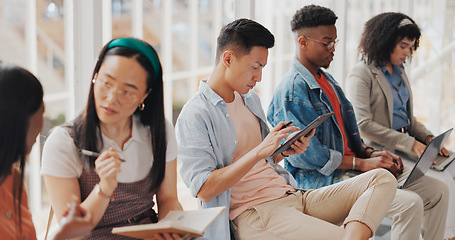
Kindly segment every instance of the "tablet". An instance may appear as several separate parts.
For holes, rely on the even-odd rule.
[[[304,128],[302,129],[296,134],[291,138],[289,138],[282,144],[280,146],[271,156],[276,155],[288,150],[290,148],[291,148],[292,143],[293,143],[301,137],[308,134],[313,129],[317,127],[322,123],[331,117],[331,116],[335,114],[333,112],[325,114],[319,116]]]

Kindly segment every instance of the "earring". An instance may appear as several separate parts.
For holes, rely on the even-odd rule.
[[[93,85],[94,84],[96,80],[97,76],[97,74],[96,72],[92,80]]]
[[[142,111],[145,109],[145,105],[146,104],[143,103],[139,104],[138,108],[141,112]]]

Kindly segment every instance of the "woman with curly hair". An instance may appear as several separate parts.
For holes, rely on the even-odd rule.
[[[411,59],[412,55],[418,47],[421,34],[420,30],[415,21],[405,14],[393,12],[386,12],[378,15],[369,20],[365,25],[359,47],[362,58],[360,62],[352,69],[347,78],[346,93],[354,108],[360,132],[368,144],[378,144],[389,150],[397,150],[409,153],[414,153],[420,156],[429,142],[434,136],[427,128],[414,117],[413,112],[412,91],[403,64],[407,59]],[[445,238],[455,239],[455,205],[454,196],[455,184],[452,175],[447,171],[441,173],[430,170],[429,174],[446,182],[449,188],[449,207],[445,233]],[[440,154],[448,156],[448,151],[443,147]]]

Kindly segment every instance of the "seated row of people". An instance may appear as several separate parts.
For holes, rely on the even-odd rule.
[[[292,19],[291,26],[297,45],[296,58],[276,89],[268,111],[268,120],[274,127],[281,121],[292,121],[295,126],[302,127],[308,125],[315,117],[328,112],[335,112],[335,117],[330,121],[326,121],[318,129],[315,137],[310,140],[310,146],[303,154],[291,156],[285,159],[285,167],[296,179],[302,189],[316,189],[343,181],[343,170],[357,170],[363,172],[368,172],[374,169],[387,169],[399,180],[407,175],[399,173],[403,171],[403,163],[397,155],[386,151],[379,151],[363,143],[361,137],[367,131],[366,137],[377,135],[373,140],[382,139],[381,143],[391,142],[397,145],[404,145],[396,135],[406,135],[394,130],[388,130],[389,136],[385,133],[389,120],[395,122],[398,108],[401,119],[413,119],[411,107],[408,100],[396,103],[395,94],[393,100],[380,100],[384,96],[378,84],[390,92],[391,88],[385,79],[380,83],[379,71],[371,70],[366,67],[356,67],[348,78],[348,83],[354,79],[355,83],[349,83],[347,88],[352,98],[356,100],[352,106],[337,81],[321,68],[328,68],[334,56],[337,33],[335,25],[336,18],[329,9],[308,6]],[[403,189],[398,189],[386,216],[392,220],[391,239],[419,239],[420,233],[424,239],[443,239],[446,223],[449,190],[446,184],[430,176],[424,176]],[[384,72],[394,67],[399,69],[404,62],[417,47],[416,43],[420,37],[419,27],[407,16],[400,13],[385,13],[376,16],[366,23],[361,40],[361,47],[365,62],[370,63],[369,68],[382,68]],[[421,141],[427,143],[434,136],[420,124],[412,124],[399,127],[408,127],[416,137],[415,141],[422,145]],[[394,72],[389,74],[395,74],[394,83],[404,87],[404,71]],[[368,80],[361,79],[360,74],[374,77]],[[407,135],[400,138],[412,139],[411,146],[414,141],[413,135]],[[401,114],[403,109],[410,109],[408,114]],[[386,103],[391,104],[394,108],[381,105]],[[356,120],[357,112],[361,112],[361,116]],[[363,131],[359,132],[358,121]],[[454,182],[452,175],[448,180]],[[366,66],[363,61],[359,65]],[[379,117],[386,120],[378,121]]]
[[[182,162],[181,176],[193,195],[199,199],[203,208],[224,206],[228,208],[206,231],[204,237],[210,239],[367,239],[372,236],[385,216],[393,219],[392,239],[441,239],[455,237],[447,233],[446,222],[450,192],[446,184],[432,177],[424,176],[406,189],[397,191],[397,179],[404,168],[400,157],[387,151],[377,150],[363,143],[360,133],[375,141],[370,135],[381,134],[386,130],[363,125],[383,125],[392,135],[401,128],[407,128],[406,141],[416,136],[414,149],[419,149],[434,136],[413,118],[409,85],[393,90],[393,108],[389,107],[391,119],[385,124],[371,117],[369,99],[357,99],[353,108],[336,81],[322,69],[328,67],[333,59],[337,36],[335,24],[337,17],[330,9],[310,4],[297,11],[291,21],[296,47],[296,55],[290,69],[276,89],[266,117],[258,95],[252,90],[262,77],[262,69],[267,65],[269,49],[274,46],[274,36],[262,24],[246,19],[238,19],[223,27],[218,37],[215,67],[207,80],[202,80],[197,93],[186,103],[177,120],[176,131],[164,115],[162,68],[156,51],[146,42],[132,38],[118,38],[107,43],[100,53],[92,76],[87,104],[82,113],[72,121],[53,129],[44,146],[42,171],[55,214],[64,223],[54,239],[64,239],[79,234],[86,235],[84,239],[129,239],[111,232],[114,227],[156,222],[165,217],[170,210],[182,210],[177,195],[177,158]],[[0,179],[1,191],[9,191],[7,208],[13,213],[11,224],[0,229],[14,240],[17,236],[33,238],[35,234],[22,185],[25,159],[42,127],[43,102],[41,85],[30,73],[19,67],[0,63],[1,131],[10,133],[1,136],[0,154],[3,158]],[[417,47],[420,31],[412,19],[400,13],[388,13],[376,16],[366,24],[361,47],[381,50],[382,46],[373,46],[368,40],[384,32],[393,44],[384,58],[374,58],[376,53],[362,52],[366,63],[352,74],[352,95],[358,94],[364,97],[375,80],[357,80],[359,75],[368,75],[367,67],[383,69],[373,75],[389,73],[391,85],[405,81],[401,65]],[[332,111],[335,115],[308,135],[298,138],[286,152],[271,156],[283,140],[318,116]],[[356,177],[342,181],[342,173],[346,168],[365,172]],[[152,236],[158,239],[182,239],[178,234],[163,233]],[[358,128],[354,111],[362,111]],[[389,30],[380,30],[377,26],[386,26]],[[394,101],[407,98],[396,106]],[[154,195],[158,212],[154,211]],[[71,209],[66,206],[69,202],[74,202]],[[284,168],[278,163],[284,160]],[[15,170],[18,161],[20,168]]]

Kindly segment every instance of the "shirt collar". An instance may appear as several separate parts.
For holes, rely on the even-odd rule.
[[[393,67],[393,74],[396,75],[401,76],[402,72],[401,67],[400,65],[392,65]],[[390,74],[385,66],[382,66],[381,69],[383,73],[385,76],[390,75]]]
[[[204,79],[200,81],[199,90],[207,99],[208,101],[214,105],[216,105],[221,102],[224,101],[219,95],[210,88],[207,83],[207,79]]]
[[[208,101],[214,105],[216,105],[224,101],[217,93],[213,91],[207,83],[207,79],[205,79],[200,81],[199,90],[208,100]],[[251,89],[248,93],[244,94],[240,94],[244,99],[247,98],[249,98],[251,95]]]
[[[150,133],[149,126],[145,126],[140,122],[140,118],[139,115],[135,114],[132,117],[132,125],[131,138],[127,140],[123,148],[125,151],[131,143],[131,142],[135,141],[136,142],[147,143]],[[106,146],[117,146],[119,151],[121,151],[121,147],[117,145],[117,143],[102,133],[101,132],[105,147]]]
[[[141,123],[139,115],[135,114],[133,115],[132,124],[132,133],[131,140],[133,140],[139,142],[146,142],[148,138],[149,135],[150,137],[150,131],[148,126],[145,126]]]
[[[319,84],[316,80],[311,72],[304,66],[299,62],[297,58],[294,58],[292,63],[294,67],[301,76],[302,74],[302,76],[307,83],[311,89],[321,88]],[[325,72],[319,69],[319,72],[324,75],[327,80],[328,82],[329,80],[329,79],[325,74]]]

